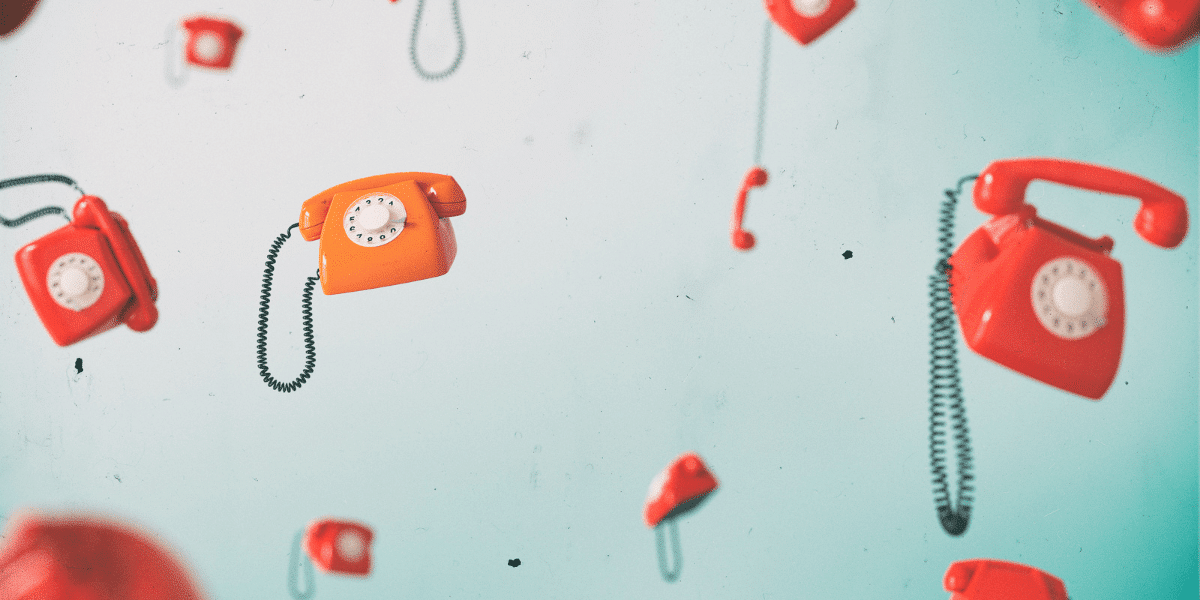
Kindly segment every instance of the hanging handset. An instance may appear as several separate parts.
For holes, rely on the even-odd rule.
[[[777,24],[800,44],[805,45],[813,41],[828,31],[849,13],[855,6],[855,0],[765,0],[766,7],[771,17]]]
[[[1154,51],[1168,51],[1178,49],[1192,40],[1200,31],[1200,0],[1085,0],[1088,4],[1139,45]]]
[[[1069,600],[1063,580],[1051,574],[1031,566],[1013,562],[990,559],[972,559],[953,562],[944,575],[943,582],[944,589],[952,594],[950,600],[986,600],[993,599],[1016,600]]]
[[[1189,224],[1184,197],[1139,176],[1096,165],[1055,159],[1035,158],[994,161],[981,173],[973,191],[977,209],[995,216],[963,241],[949,261],[952,299],[966,343],[976,352],[1000,364],[1061,389],[1093,399],[1102,398],[1114,380],[1121,355],[1124,325],[1124,298],[1121,265],[1109,256],[1114,241],[1109,236],[1093,239],[1042,218],[1024,198],[1028,184],[1035,179],[1140,199],[1143,204],[1134,221],[1134,229],[1148,242],[1169,249],[1181,244]]]

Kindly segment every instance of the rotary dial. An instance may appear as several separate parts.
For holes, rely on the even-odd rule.
[[[375,193],[362,196],[353,203],[345,212],[343,223],[346,234],[356,244],[366,247],[377,247],[392,242],[399,234],[405,225],[406,211],[403,204],[396,196],[385,193]]]
[[[78,312],[90,307],[100,298],[104,288],[104,275],[99,263],[86,254],[75,252],[60,256],[53,264],[47,274],[47,286],[54,301],[64,308]]]
[[[1060,257],[1044,264],[1038,271],[1031,286],[1031,298],[1035,314],[1045,328],[1058,337],[1070,340],[1081,339],[1091,335],[1106,324],[1107,308],[1106,290],[1103,282],[1091,267],[1078,259],[1070,257]]]

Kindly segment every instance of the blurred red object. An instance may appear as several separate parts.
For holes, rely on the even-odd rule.
[[[369,575],[371,566],[370,545],[374,535],[368,527],[354,522],[322,519],[310,524],[305,532],[304,547],[315,565],[323,571],[349,575]]]
[[[18,28],[26,21],[33,11],[39,0],[3,0],[0,4],[0,37],[6,36]]]
[[[0,552],[0,600],[202,600],[202,596],[179,560],[153,541],[151,537],[128,526],[98,518],[72,515],[53,518],[30,514],[14,516],[4,539],[4,545]]]
[[[237,25],[224,19],[200,16],[188,19],[183,22],[184,28],[188,30],[186,60],[193,65],[217,69],[228,69],[231,65],[237,44],[245,32]]]
[[[652,481],[644,511],[644,517],[648,527],[656,527],[665,517],[677,517],[697,507],[704,498],[718,487],[716,479],[708,470],[699,456],[693,453],[685,453],[677,458],[661,473]]]
[[[951,600],[1069,600],[1062,580],[1039,569],[1018,563],[987,559],[973,559],[952,563],[944,577],[944,588],[952,593]]]

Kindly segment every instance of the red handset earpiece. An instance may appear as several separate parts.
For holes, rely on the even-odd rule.
[[[746,174],[738,194],[731,220],[731,240],[734,247],[740,250],[746,251],[754,247],[756,241],[753,234],[743,229],[743,224],[746,200],[750,188],[762,186],[768,182],[768,174],[762,167],[754,166]]]

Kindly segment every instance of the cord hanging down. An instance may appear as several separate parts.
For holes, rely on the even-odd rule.
[[[973,463],[956,347],[957,333],[949,279],[954,232],[955,209],[964,185],[979,176],[973,175],[960,179],[956,190],[945,190],[946,197],[939,212],[938,261],[930,278],[931,312],[930,423],[930,459],[935,506],[941,526],[950,536],[961,536],[968,527],[971,514],[974,486]],[[951,503],[946,465],[945,435],[947,410],[952,421],[959,478],[957,509]]]
[[[264,272],[257,331],[257,362],[261,375],[268,386],[277,391],[286,392],[294,391],[303,385],[311,375],[315,367],[315,345],[313,337],[312,314],[312,299],[314,287],[319,278],[319,270],[316,276],[307,278],[302,295],[302,323],[306,356],[305,365],[300,375],[293,382],[285,383],[274,378],[270,373],[267,364],[267,339],[268,315],[273,275],[278,252],[285,241],[290,237],[292,230],[298,228],[299,224],[295,223],[275,239],[269,251]]]
[[[420,63],[417,52],[418,37],[425,0],[419,0],[413,24],[410,45],[410,54],[412,63],[419,76],[428,81],[434,81],[442,79],[454,73],[461,63],[465,50],[465,37],[461,22],[458,4],[458,0],[451,0],[451,5],[458,46],[457,53],[453,62],[448,68],[440,72],[434,73],[425,70]]]
[[[45,182],[57,182],[69,185],[79,192],[81,196],[85,195],[84,191],[79,187],[73,179],[62,175],[54,174],[42,174],[36,175],[0,180],[0,189]],[[0,215],[0,225],[8,227],[17,227],[40,217],[55,214],[63,215],[66,220],[70,223],[70,217],[66,210],[57,206],[48,206],[30,212],[13,219],[8,219]]]

